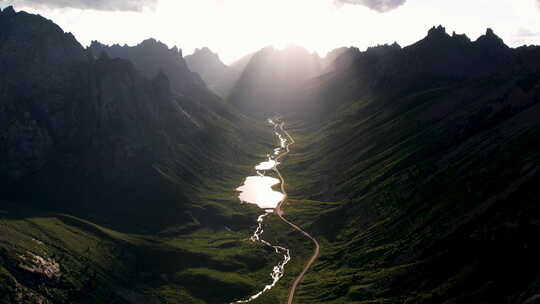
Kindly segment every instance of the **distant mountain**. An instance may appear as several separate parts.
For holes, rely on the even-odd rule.
[[[209,49],[205,47],[206,48],[196,49],[193,54],[184,57],[185,60],[189,68],[194,72],[198,73],[210,89],[223,98],[227,98],[230,91],[238,79],[240,71],[226,65],[219,58],[218,54],[214,53]]]
[[[240,74],[244,71],[246,66],[248,65],[255,53],[250,53],[246,55],[235,61],[229,65],[230,67],[238,73]]]
[[[201,119],[206,119],[212,116],[210,113],[218,113],[222,116],[234,120],[235,116],[232,113],[234,110],[213,92],[209,90],[206,84],[198,74],[190,70],[182,55],[182,51],[176,47],[170,48],[166,45],[154,39],[148,39],[135,46],[121,46],[117,45],[107,46],[95,41],[88,47],[88,51],[95,58],[99,56],[103,52],[112,58],[119,58],[128,60],[134,64],[135,68],[147,77],[154,77],[160,72],[164,73],[170,81],[172,91],[179,97],[179,103],[186,107],[191,107],[198,108],[196,112],[190,114],[194,117],[203,116]]]
[[[259,117],[266,117],[280,111],[285,112],[288,106],[292,106],[291,101],[299,88],[311,78],[317,76],[322,71],[321,60],[319,56],[315,54],[310,54],[306,49],[299,47],[290,47],[283,50],[277,50],[271,47],[267,47],[253,55],[232,91],[229,99],[234,104],[242,111],[251,115]]]
[[[194,73],[190,71],[182,55],[182,51],[176,47],[170,48],[164,44],[154,39],[148,39],[135,46],[126,46],[115,45],[109,46],[102,44],[97,41],[92,41],[91,45],[88,47],[88,51],[95,57],[99,57],[102,52],[106,53],[112,58],[120,58],[128,60],[132,62],[138,70],[142,72],[147,77],[155,77],[159,71],[164,72],[170,79],[172,87],[178,94],[184,94],[190,90],[204,88],[204,82]]]
[[[359,48],[351,47],[342,47],[333,50],[328,53],[322,60],[322,66],[323,70],[330,70],[334,69],[336,65],[349,65],[356,56],[360,54]],[[340,57],[340,63],[335,61]],[[350,60],[346,60],[346,58],[350,58]]]

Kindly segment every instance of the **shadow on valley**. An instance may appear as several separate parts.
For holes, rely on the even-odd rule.
[[[198,75],[189,71],[179,51],[151,39],[131,48],[109,47],[95,43],[85,50],[74,38],[49,20],[8,7],[0,12],[0,68],[6,77],[0,77],[0,194],[3,202],[0,207],[0,302],[5,303],[97,303],[151,303],[163,301],[170,303],[221,303],[226,299],[233,300],[251,294],[266,281],[266,277],[275,261],[263,247],[240,241],[247,237],[255,226],[259,210],[252,206],[240,204],[233,190],[271,145],[272,135],[267,128],[240,114],[208,89]],[[207,285],[213,286],[213,295],[207,292]]]

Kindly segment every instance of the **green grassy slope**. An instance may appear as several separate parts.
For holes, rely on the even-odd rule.
[[[298,122],[289,127],[297,143],[283,171],[289,185],[291,200],[286,210],[292,220],[299,223],[319,239],[322,249],[320,258],[300,289],[297,303],[412,303],[477,302],[502,303],[524,301],[539,291],[536,256],[540,253],[535,236],[539,231],[540,211],[537,206],[540,124],[540,78],[538,74],[516,77],[498,77],[433,88],[406,94],[381,94],[376,98],[341,103],[330,118],[319,123]]]
[[[15,11],[11,7],[0,11],[2,66],[9,77],[1,77],[0,121],[0,180],[0,302],[8,303],[221,303],[247,297],[268,283],[271,269],[279,256],[247,240],[256,226],[256,218],[262,211],[252,205],[240,204],[235,190],[273,148],[271,129],[238,113],[228,104],[210,92],[198,77],[187,69],[179,51],[152,40],[132,49],[136,53],[131,62],[103,54],[96,58],[83,49],[73,36],[43,17]]]
[[[247,240],[255,228],[256,218],[261,211],[252,205],[239,204],[234,188],[240,185],[246,175],[252,174],[253,165],[264,158],[265,153],[271,148],[271,136],[265,137],[264,126],[252,125],[254,129],[261,128],[258,139],[245,137],[240,133],[238,138],[230,138],[237,146],[246,145],[241,150],[251,152],[237,153],[234,158],[224,155],[221,165],[214,167],[212,174],[200,173],[201,182],[191,190],[190,204],[184,207],[194,222],[180,222],[176,225],[170,225],[157,234],[132,234],[119,232],[73,216],[42,211],[7,202],[0,203],[0,247],[2,303],[35,303],[38,299],[48,303],[179,303],[221,303],[225,301],[243,298],[255,292],[268,282],[271,269],[279,257],[261,246]],[[35,255],[59,264],[60,276],[52,278],[23,269],[21,265],[25,258]],[[176,185],[171,176],[172,181],[165,178],[161,182]],[[32,266],[38,262],[29,262]],[[207,292],[211,286],[212,293]]]

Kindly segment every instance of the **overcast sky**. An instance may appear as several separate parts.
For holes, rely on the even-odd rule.
[[[206,46],[219,53],[221,58],[228,63],[268,45],[283,47],[289,44],[297,44],[323,55],[334,48],[344,46],[356,46],[362,49],[373,45],[396,42],[404,46],[423,38],[431,26],[442,24],[450,32],[464,33],[474,40],[490,27],[511,46],[526,44],[540,44],[540,0],[228,0],[0,0],[0,8],[13,4],[16,10],[24,10],[43,15],[60,25],[65,31],[72,32],[83,45],[88,45],[92,39],[108,44],[116,43],[133,45],[151,36],[171,46],[175,45],[182,49],[185,55],[190,54],[195,48]]]

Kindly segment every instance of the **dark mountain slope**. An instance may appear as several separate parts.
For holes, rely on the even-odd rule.
[[[0,25],[2,29],[0,36],[0,70],[2,74],[0,81],[0,152],[2,156],[0,163],[0,182],[4,183],[7,179],[16,179],[43,165],[47,155],[55,151],[56,145],[68,136],[65,126],[71,118],[70,108],[66,105],[73,96],[65,89],[73,84],[73,79],[76,72],[75,66],[83,63],[86,59],[83,49],[71,34],[66,34],[54,23],[23,12],[16,13],[10,6],[0,13]]]
[[[233,121],[237,119],[235,112],[231,107],[223,102],[216,94],[209,90],[204,82],[198,74],[190,71],[186,62],[182,56],[182,51],[175,47],[170,49],[164,44],[154,39],[148,39],[137,45],[132,47],[115,45],[111,46],[106,46],[94,40],[88,50],[93,56],[97,57],[103,52],[107,53],[111,58],[119,58],[128,60],[133,63],[137,70],[148,78],[154,78],[159,72],[163,72],[169,79],[172,92],[177,96],[181,97],[180,101],[184,107],[191,107],[197,110],[190,113],[194,118],[205,120],[211,119],[211,113],[215,113],[222,117]]]
[[[204,86],[193,81],[191,72],[182,80],[187,84],[182,92],[175,90],[169,76],[155,68],[156,73],[146,74],[128,60],[110,57],[105,51],[98,58],[88,56],[75,38],[44,18],[8,8],[0,12],[1,37],[0,44],[0,61],[2,72],[0,79],[0,232],[0,303],[150,303],[165,301],[172,303],[213,303],[245,297],[266,282],[275,258],[256,245],[239,241],[251,233],[259,212],[257,208],[239,204],[234,189],[251,169],[252,164],[264,157],[271,134],[245,118],[238,116]],[[212,294],[205,293],[201,286],[215,286]]]
[[[234,114],[188,70],[179,54],[153,41],[144,42],[140,52],[174,53],[177,58],[177,67],[169,69],[178,88],[183,88],[183,95],[176,94],[168,78],[150,60],[142,66],[157,73],[149,79],[143,76],[128,61],[108,58],[106,53],[99,59],[86,58],[82,48],[73,37],[43,18],[6,9],[2,14],[2,23],[7,25],[2,34],[2,60],[7,77],[2,78],[2,130],[0,178],[7,187],[2,189],[2,196],[10,201],[30,202],[37,206],[91,217],[118,227],[125,225],[141,229],[160,230],[173,223],[177,225],[201,222],[186,211],[193,199],[189,199],[213,168],[219,167],[235,154],[238,146],[230,143],[242,120],[233,121]],[[181,77],[185,70],[187,79]],[[137,53],[136,48],[129,50]]]
[[[297,119],[291,131],[298,142],[284,169],[291,198],[288,211],[291,219],[301,223],[318,237],[323,249],[319,262],[306,278],[298,300],[313,303],[383,302],[399,303],[522,303],[540,293],[537,257],[540,251],[535,241],[539,229],[540,211],[538,207],[539,153],[537,141],[540,136],[540,75],[533,64],[519,66],[508,62],[536,62],[538,48],[512,50],[499,43],[484,49],[482,37],[476,42],[468,42],[461,37],[445,35],[440,29],[433,29],[427,37],[439,43],[422,41],[403,50],[389,46],[364,52],[354,66],[324,76],[313,82],[309,101],[327,105],[317,121]],[[443,53],[446,48],[460,43],[465,42],[465,51]],[[474,71],[468,65],[478,61],[482,53],[485,57]],[[485,40],[499,41],[488,31]],[[440,61],[432,58],[425,58],[429,54],[440,54]]]
[[[340,96],[359,95],[375,88],[379,91],[397,92],[395,90],[420,90],[437,82],[441,84],[456,82],[501,73],[507,73],[526,67],[517,65],[517,51],[510,48],[490,29],[474,42],[464,35],[448,34],[443,26],[431,28],[426,37],[415,44],[402,48],[396,44],[373,47],[361,52],[355,48],[342,48],[328,54],[328,58],[322,60],[299,48],[281,51],[266,48],[253,57],[231,94],[231,101],[245,113],[261,117],[277,112],[285,113],[296,112],[313,116],[314,110],[308,112],[304,109],[319,107],[318,111],[324,115],[339,102]],[[312,88],[339,86],[339,89],[317,91]],[[319,75],[319,80],[313,81],[307,80]],[[328,92],[334,96],[320,96]],[[308,93],[313,95],[308,98],[303,98]],[[331,104],[323,104],[329,100],[333,100]],[[318,98],[323,101],[311,102]]]
[[[197,136],[206,134],[197,131],[198,127],[176,106],[168,88],[168,81],[163,74],[150,82],[136,74],[129,62],[117,60],[101,59],[86,65],[78,86],[71,88],[81,96],[71,101],[76,113],[73,123],[65,126],[73,133],[65,141],[59,142],[55,152],[47,157],[43,167],[17,180],[7,196],[8,200],[25,201],[36,201],[48,207],[56,206],[63,211],[104,215],[117,224],[133,221],[141,228],[152,223],[161,225],[173,222],[189,222],[178,209],[189,193],[182,192],[198,181],[194,173],[198,169],[195,163],[193,167],[182,165],[193,160],[189,150],[176,148],[175,141],[197,140]],[[178,162],[179,185],[170,182],[157,170],[160,162],[165,162],[170,157]],[[159,207],[149,203],[158,197]],[[169,221],[162,216],[175,215]],[[147,220],[132,217],[144,216]],[[201,142],[193,142],[194,147]]]
[[[128,60],[134,64],[139,71],[149,78],[155,77],[159,71],[164,72],[169,78],[173,88],[177,93],[184,94],[192,90],[206,87],[198,75],[190,71],[182,55],[182,51],[175,47],[170,49],[164,44],[154,39],[148,39],[135,46],[121,46],[117,44],[111,46],[103,45],[97,41],[93,41],[88,49],[93,56],[99,57],[102,52],[106,52],[111,58],[120,58]]]
[[[489,29],[484,36],[473,42],[464,35],[448,35],[442,26],[431,28],[427,37],[412,45],[401,49],[397,44],[368,48],[366,52],[347,53],[336,59],[336,63],[342,61],[346,64],[338,64],[336,69],[319,77],[305,86],[303,94],[298,96],[294,102],[302,106],[298,114],[317,118],[334,113],[333,109],[354,99],[375,97],[380,98],[384,95],[388,99],[428,89],[432,87],[451,85],[466,81],[499,75],[517,75],[537,71],[539,62],[537,47],[511,49]]]
[[[227,98],[232,88],[235,84],[241,74],[241,70],[237,70],[224,64],[219,58],[218,54],[214,53],[209,49],[205,47],[206,48],[196,49],[193,54],[183,57],[191,71],[198,73],[210,89],[223,98]]]
[[[322,59],[322,65],[323,71],[329,72],[333,70],[334,68],[342,66],[349,66],[360,53],[359,48],[352,47],[346,48],[348,47],[341,47],[343,48],[338,48],[331,51]],[[339,61],[337,60],[339,57]]]

